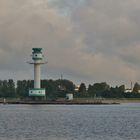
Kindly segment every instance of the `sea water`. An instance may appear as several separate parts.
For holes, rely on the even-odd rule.
[[[126,103],[128,104],[112,105],[4,105],[0,104],[0,140],[140,140],[140,103]]]

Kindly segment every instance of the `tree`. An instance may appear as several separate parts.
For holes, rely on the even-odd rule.
[[[81,83],[79,89],[79,91],[78,91],[81,97],[86,97],[87,95],[86,85],[83,83]]]
[[[70,81],[65,79],[58,79],[60,80],[56,80],[57,86],[58,84],[59,89],[65,91],[67,93],[72,92],[73,93],[75,88],[75,84],[74,86],[73,82]]]
[[[113,98],[120,98],[124,97],[123,93],[125,92],[122,91],[122,87],[120,87],[116,86],[115,88],[111,87],[110,90],[110,97]]]
[[[8,92],[7,91],[8,87],[8,83],[7,80],[4,80],[2,83],[2,89],[1,87],[2,94],[4,98],[8,97]]]
[[[3,82],[4,81],[0,80],[0,98],[4,97],[3,96],[2,88],[3,84]]]
[[[92,89],[94,94],[95,95],[99,97],[103,95],[101,94],[104,94],[110,90],[110,89],[109,85],[105,82],[101,82],[103,83],[96,83],[94,84]]]
[[[125,85],[121,85],[120,87],[119,85],[119,89],[121,93],[124,93],[125,89]]]
[[[88,89],[87,93],[88,91],[88,96],[93,97],[95,96],[94,87],[93,86],[89,84]]]
[[[18,80],[17,83],[17,87],[16,92],[19,97],[23,98],[24,97],[28,97],[29,95],[28,96],[29,88],[28,86],[30,85],[28,85],[26,80]]]
[[[15,88],[15,84],[13,80],[11,79],[9,79],[7,85],[7,96],[10,97],[15,97],[16,95]]]
[[[133,92],[135,93],[139,93],[140,87],[140,85],[136,82],[134,85]]]
[[[46,90],[46,95],[47,99],[56,100],[58,97],[58,93],[59,95],[58,91],[58,87],[56,81],[52,80],[41,80],[42,89],[43,88],[47,89]]]

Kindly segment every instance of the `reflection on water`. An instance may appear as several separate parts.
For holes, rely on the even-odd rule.
[[[55,105],[0,105],[0,140],[140,140],[140,104],[139,103],[135,104],[131,104],[111,105]]]

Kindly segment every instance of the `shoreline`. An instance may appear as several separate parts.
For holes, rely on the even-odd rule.
[[[22,104],[37,105],[118,105],[121,103],[114,102],[110,103],[112,102],[109,103],[105,102],[107,103],[103,102],[97,102],[99,103],[95,102],[94,103],[92,102],[93,103],[87,102],[89,103],[85,102],[79,102],[81,103],[77,102],[8,102],[4,103],[0,103],[1,104]]]
[[[72,100],[60,99],[55,101],[49,100],[28,100],[12,99],[4,99],[2,100],[1,98],[0,103],[1,104],[47,104],[52,105],[50,104],[55,105],[107,105],[116,104],[120,104],[119,102],[113,101],[108,101],[91,99],[93,100],[85,99],[76,99]]]
[[[105,99],[104,102],[113,102],[126,103],[140,103],[140,99]]]
[[[76,98],[76,99],[69,101],[71,100],[60,99],[55,101],[47,100],[41,100],[43,101],[39,100],[34,101],[32,100],[28,100],[12,99],[0,99],[0,104],[47,104],[52,105],[50,104],[55,105],[112,105],[124,103],[140,103],[140,99],[125,99],[127,98],[123,99],[125,98],[121,99],[101,99],[85,98]]]

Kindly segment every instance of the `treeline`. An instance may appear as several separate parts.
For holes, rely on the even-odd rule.
[[[125,85],[118,86],[114,87],[110,87],[106,82],[101,82],[103,83],[96,83],[92,85],[89,85],[87,89],[84,83],[81,83],[80,88],[79,87],[78,94],[76,95],[83,97],[95,97],[110,98],[140,98],[140,85],[137,83],[135,83],[134,88],[133,86],[132,92],[125,92]]]
[[[7,80],[0,80],[0,98],[28,98],[29,89],[34,87],[34,81],[32,80],[18,80],[16,83],[11,79]],[[65,98],[67,92],[68,93],[74,93],[75,89],[75,85],[71,81],[67,80],[63,80],[57,79],[59,80],[41,80],[41,87],[46,89],[46,97],[50,99]]]
[[[113,87],[112,87],[105,82],[99,83],[95,83],[91,85],[88,85],[88,87],[83,83],[81,83],[79,88],[76,88],[75,84],[71,81],[64,79],[60,79],[56,80],[41,80],[41,87],[46,89],[46,95],[47,99],[52,99],[64,98],[66,97],[66,93],[73,93],[75,98],[86,98],[90,97],[91,98],[95,97],[110,98],[140,98],[140,92],[139,94],[140,89],[140,85],[137,83],[134,84],[133,91],[130,93],[125,93],[125,87],[124,85]],[[16,83],[11,79],[7,80],[0,80],[0,98],[28,98],[28,92],[30,88],[33,88],[34,82],[33,84],[33,80],[18,80]]]

